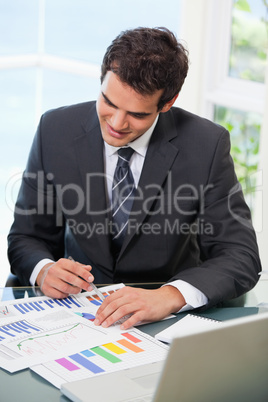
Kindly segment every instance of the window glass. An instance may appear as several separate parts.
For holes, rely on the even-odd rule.
[[[241,184],[250,208],[253,213],[254,197],[254,189],[256,186],[256,181],[259,158],[259,142],[262,117],[260,114],[251,112],[246,112],[239,110],[233,109],[218,105],[216,105],[214,111],[214,121],[222,125],[230,132],[231,140],[231,154],[233,158],[238,179]]]
[[[116,37],[121,31],[139,26],[166,26],[173,31],[177,31],[178,27],[180,1],[173,0],[169,0],[163,3],[161,0],[129,0],[106,0],[98,1],[93,3],[87,0],[46,0],[45,15],[45,52],[92,62],[97,63],[101,63],[104,52],[109,45],[112,39]]]
[[[268,5],[267,0],[234,0],[233,3],[232,20],[231,37],[231,47],[229,65],[229,74],[231,77],[259,82],[264,83],[265,71],[267,60],[268,36]]]
[[[73,104],[90,100],[96,100],[99,93],[100,83],[98,78],[90,77],[52,70],[50,69],[43,69],[43,85],[42,108],[44,110],[61,106]]]
[[[0,55],[10,55],[26,53],[32,53],[37,51],[38,45],[38,0],[18,0],[14,1],[6,0],[0,0]]]
[[[4,139],[1,145],[1,149],[5,151],[1,153],[1,169],[9,170],[13,166],[18,166],[25,165],[26,158],[33,135],[35,111],[36,79],[36,70],[33,68],[20,69],[0,70],[0,85],[1,89],[0,100],[1,120],[0,129],[1,139]]]

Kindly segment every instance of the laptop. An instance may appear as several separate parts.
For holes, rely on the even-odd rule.
[[[268,312],[259,314],[231,320],[223,323],[217,328],[202,329],[199,333],[177,337],[172,342],[167,357],[165,361],[146,365],[86,379],[63,384],[61,389],[62,393],[74,402],[86,402],[90,401],[99,402],[132,402],[136,401],[171,402],[240,402],[268,402]]]

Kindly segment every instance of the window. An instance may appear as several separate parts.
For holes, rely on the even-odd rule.
[[[266,252],[268,232],[268,216],[264,207],[268,201],[268,161],[265,153],[268,148],[268,117],[265,111],[268,107],[268,72],[267,59],[268,37],[268,5],[267,0],[204,0],[198,2],[182,0],[182,12],[185,17],[185,22],[181,27],[180,35],[184,38],[189,45],[190,55],[192,59],[191,70],[181,97],[181,105],[187,109],[215,121],[224,126],[230,131],[232,146],[231,152],[236,166],[236,171],[253,214],[253,222],[257,234],[261,256],[264,266],[268,261],[268,257]],[[192,25],[188,28],[187,23],[192,15]],[[194,34],[190,31],[193,24],[195,28]]]
[[[0,97],[1,119],[0,131],[1,135],[0,200],[1,225],[0,234],[0,259],[1,267],[0,286],[4,285],[9,269],[6,253],[6,239],[13,217],[14,203],[16,199],[21,177],[27,158],[36,127],[42,113],[46,110],[64,105],[96,99],[99,91],[100,64],[104,53],[111,40],[123,30],[140,26],[165,26],[175,32],[178,28],[180,1],[174,0],[137,0],[133,3],[129,0],[121,0],[94,2],[86,0],[18,0],[14,1],[0,0]]]
[[[254,83],[260,83],[264,85],[267,60],[268,34],[268,5],[262,0],[233,0],[231,18],[230,40],[228,73],[228,77],[240,80],[239,86],[251,82],[253,87]],[[223,125],[230,131],[232,144],[231,152],[234,160],[239,180],[243,187],[246,197],[254,218],[255,214],[254,206],[255,206],[254,192],[253,190],[256,186],[256,174],[258,170],[259,156],[259,147],[260,133],[262,122],[262,113],[255,112],[245,109],[242,102],[238,108],[218,105],[214,105],[214,120]],[[256,86],[256,94],[258,90]]]

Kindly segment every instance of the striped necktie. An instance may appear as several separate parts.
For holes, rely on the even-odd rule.
[[[135,187],[133,176],[129,164],[130,159],[134,151],[133,148],[128,147],[118,149],[118,160],[113,179],[112,196],[112,218],[113,224],[112,243],[115,256],[119,254],[127,228],[129,214],[131,210],[133,202],[133,198]]]

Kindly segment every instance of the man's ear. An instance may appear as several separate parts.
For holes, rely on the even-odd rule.
[[[173,105],[177,98],[178,98],[178,94],[174,96],[171,100],[166,103],[160,111],[161,114],[161,112],[163,113],[167,112]]]

